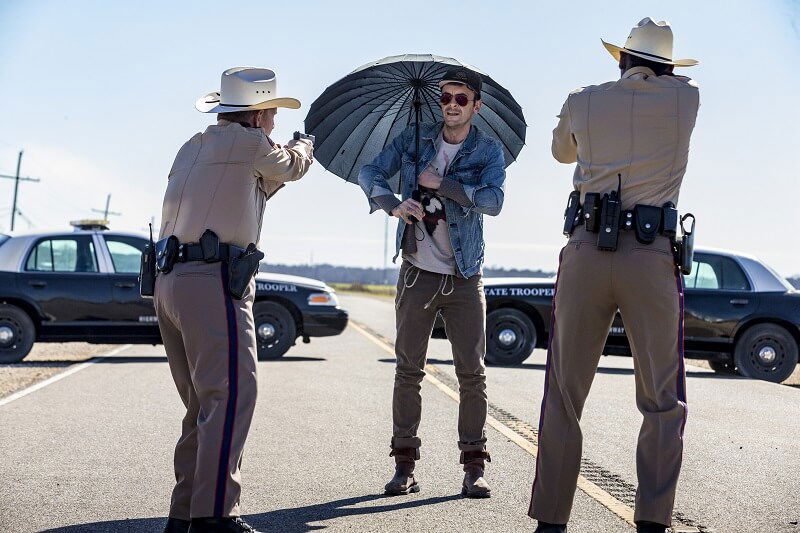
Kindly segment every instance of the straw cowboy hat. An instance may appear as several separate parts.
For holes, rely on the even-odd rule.
[[[668,22],[664,21],[654,22],[651,18],[647,17],[640,21],[636,27],[632,28],[631,32],[627,39],[624,47],[620,47],[601,40],[604,46],[616,60],[620,61],[620,51],[652,61],[682,67],[687,67],[697,65],[698,61],[694,59],[672,59],[673,45],[673,34]]]
[[[206,113],[220,113],[255,110],[283,107],[297,110],[301,105],[298,99],[278,96],[275,72],[266,68],[246,67],[234,67],[223,72],[221,76],[221,87],[219,92],[212,92],[196,101],[195,106],[198,111]]]

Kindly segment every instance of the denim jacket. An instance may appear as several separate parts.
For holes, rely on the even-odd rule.
[[[473,125],[466,139],[450,165],[439,191],[443,196],[450,238],[458,272],[464,279],[480,273],[484,257],[483,214],[495,216],[500,213],[504,199],[505,166],[503,149],[500,144]],[[371,213],[381,207],[376,198],[389,195],[398,203],[387,181],[400,170],[400,188],[402,200],[409,199],[416,188],[415,165],[414,161],[415,127],[411,124],[387,146],[372,162],[361,168],[357,181],[368,197]],[[439,123],[420,125],[420,155],[419,172],[423,172],[436,155],[435,141],[444,125]],[[401,218],[397,228],[395,261],[400,252],[406,224]],[[462,189],[465,194],[447,195],[445,189]],[[463,198],[464,204],[456,202],[453,198]]]

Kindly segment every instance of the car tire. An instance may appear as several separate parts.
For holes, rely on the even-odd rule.
[[[712,370],[716,373],[728,375],[736,375],[737,373],[734,363],[731,361],[709,360],[707,362]]]
[[[489,364],[506,366],[520,364],[532,354],[537,341],[537,331],[531,319],[524,312],[511,308],[502,308],[490,312],[487,317],[487,326],[486,339],[487,345],[486,360]]]
[[[275,302],[257,302],[254,306],[254,319],[256,333],[258,360],[272,360],[281,358],[295,342],[297,329],[294,317],[285,306]]]
[[[798,346],[795,340],[787,330],[775,324],[759,324],[749,329],[740,337],[735,346],[734,359],[737,370],[746,377],[779,383],[787,379],[794,371],[798,362]]]
[[[33,322],[27,313],[14,305],[6,304],[0,304],[0,363],[14,363],[22,361],[31,351],[36,337],[36,330]]]

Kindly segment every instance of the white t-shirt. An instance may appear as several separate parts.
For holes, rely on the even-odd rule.
[[[415,223],[412,227],[417,244],[417,251],[412,254],[403,253],[403,257],[417,267],[423,270],[436,273],[455,275],[456,267],[446,216],[443,199],[433,190],[421,188],[421,201],[425,214],[423,220]],[[440,176],[445,176],[450,164],[463,144],[448,144],[440,133],[436,141],[437,154],[428,167]]]

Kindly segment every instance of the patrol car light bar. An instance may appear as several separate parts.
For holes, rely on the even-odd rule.
[[[70,221],[69,224],[77,230],[108,230],[110,222],[109,220],[101,219],[82,219],[78,220]]]

